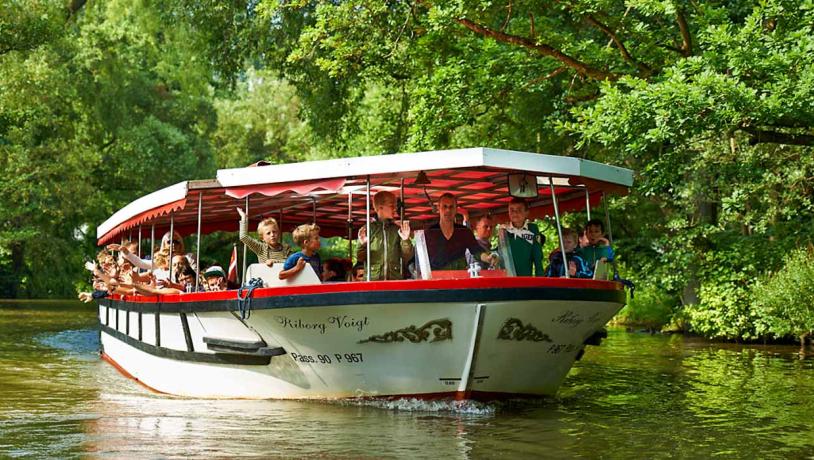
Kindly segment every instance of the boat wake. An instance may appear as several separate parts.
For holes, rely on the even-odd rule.
[[[428,400],[413,398],[365,398],[363,399],[337,400],[332,402],[345,406],[351,406],[370,407],[394,411],[417,412],[444,413],[474,415],[494,415],[498,407],[497,403],[487,403],[470,400],[458,400],[450,399]]]

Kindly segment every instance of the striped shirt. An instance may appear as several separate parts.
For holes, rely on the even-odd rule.
[[[264,263],[271,260],[275,263],[284,263],[291,253],[291,249],[287,244],[282,244],[276,249],[262,241],[256,239],[248,235],[248,219],[240,219],[239,240],[247,246],[250,250],[256,254],[260,263]]]

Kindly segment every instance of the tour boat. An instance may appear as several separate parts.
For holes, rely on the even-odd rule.
[[[247,264],[244,248],[243,280],[261,278],[263,285],[250,289],[154,296],[111,296],[98,300],[102,357],[142,384],[158,392],[191,397],[309,399],[388,397],[448,398],[485,400],[553,395],[585,347],[626,302],[624,286],[615,280],[514,276],[511,262],[496,270],[433,271],[417,255],[418,279],[322,283],[309,267],[294,278],[278,280],[279,265]],[[385,189],[400,197],[402,217],[412,223],[417,254],[427,254],[421,234],[437,218],[432,204],[442,193],[451,192],[472,218],[489,212],[497,223],[507,222],[506,209],[511,196],[527,197],[531,218],[551,217],[559,231],[561,212],[592,210],[609,194],[625,194],[632,184],[631,170],[577,158],[485,148],[464,149],[359,157],[219,170],[215,179],[184,181],[139,198],[115,213],[96,230],[99,246],[127,238],[141,242],[174,230],[199,242],[201,233],[238,230],[236,207],[247,208],[251,227],[264,217],[274,216],[285,232],[302,223],[317,222],[323,236],[349,236],[354,251],[356,231],[371,220],[371,195]]]

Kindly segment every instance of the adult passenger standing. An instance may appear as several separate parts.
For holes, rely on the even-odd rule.
[[[462,225],[456,224],[455,219],[457,211],[457,201],[454,195],[445,192],[440,198],[438,202],[439,222],[428,229],[425,233],[428,254],[432,270],[467,270],[466,252],[468,249],[471,254],[482,262],[489,264],[495,264],[498,256],[485,251],[483,247],[479,245],[471,231]]]

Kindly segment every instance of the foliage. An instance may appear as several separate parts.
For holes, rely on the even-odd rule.
[[[196,175],[209,176],[214,172],[206,137],[215,121],[206,90],[207,67],[194,64],[197,57],[188,50],[184,27],[165,32],[149,6],[139,1],[116,1],[74,9],[80,2],[65,7],[63,2],[6,3],[3,8],[12,15],[3,15],[0,40],[0,183],[3,199],[0,203],[0,273],[3,297],[73,297],[75,280],[84,279],[82,258],[91,255],[96,235],[90,230],[119,207],[143,193]]]
[[[757,326],[758,332],[780,338],[798,338],[803,346],[806,338],[814,334],[814,247],[796,249],[787,254],[781,269],[765,276],[757,283],[753,285],[750,294],[760,316]]]
[[[630,195],[608,200],[615,247],[641,294],[625,315],[660,322],[670,309],[694,331],[712,337],[743,339],[798,333],[780,327],[778,310],[759,298],[754,283],[783,265],[778,256],[814,241],[814,0],[595,1],[532,2],[527,0],[299,1],[258,0],[253,2],[116,0],[102,3],[7,2],[0,15],[0,179],[5,197],[0,205],[0,281],[4,295],[64,295],[81,276],[73,266],[93,246],[92,228],[123,204],[146,192],[184,179],[211,176],[215,167],[238,166],[264,159],[273,162],[478,145],[568,155],[626,166],[638,172]],[[773,281],[773,299],[791,285]],[[556,246],[552,231],[544,225],[548,238],[546,253]],[[53,266],[50,254],[61,254],[66,267]],[[584,223],[584,215],[575,214],[567,225]],[[229,244],[226,236],[211,244]]]
[[[614,323],[631,327],[645,328],[651,331],[659,331],[669,324],[673,318],[678,304],[677,299],[658,287],[636,276],[637,274],[628,270],[624,262],[618,261],[617,265],[620,272],[625,278],[629,278],[636,285],[635,296],[628,296],[626,306],[619,312],[613,320]]]
[[[218,167],[223,168],[241,167],[262,160],[270,159],[276,162],[294,162],[309,157],[313,136],[307,126],[299,118],[300,105],[293,87],[277,78],[269,72],[259,71],[250,71],[238,85],[235,93],[226,97],[220,97],[215,100],[218,122],[211,139]]]

